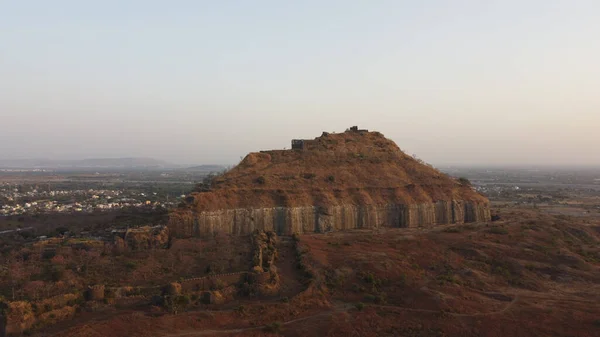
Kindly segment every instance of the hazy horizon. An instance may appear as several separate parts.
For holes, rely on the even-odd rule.
[[[162,168],[176,168],[180,169],[191,168],[201,166],[220,166],[223,168],[230,168],[238,164],[241,157],[235,162],[171,162],[160,158],[152,157],[130,157],[106,157],[102,158],[94,157],[63,159],[35,158],[0,158],[0,169],[24,169],[39,168],[52,169],[63,168],[67,165],[76,165],[75,168],[80,167],[92,167],[90,166],[77,166],[77,164],[83,164],[90,165],[89,160],[100,161],[114,162],[122,160],[118,167],[113,164],[99,164],[114,168],[121,167],[127,167],[127,160],[133,159],[141,161],[140,163],[134,162],[131,167],[136,167],[161,165],[167,165]],[[600,170],[600,165],[596,164],[581,165],[573,164],[554,165],[552,164],[479,164],[475,163],[441,164],[426,162],[441,170],[458,169],[521,170],[566,170],[570,172],[581,170],[585,171],[590,170],[596,171]],[[29,165],[19,166],[15,166],[15,162],[23,163],[27,162]],[[52,166],[58,162],[63,166]],[[35,166],[41,163],[45,164],[41,166]],[[5,165],[10,162],[12,165]]]
[[[235,164],[250,151],[289,148],[291,138],[315,138],[323,131],[340,132],[353,125],[381,132],[403,150],[437,166],[459,165],[500,166],[600,166],[600,156],[594,146],[600,143],[600,100],[597,93],[600,83],[600,44],[600,2],[590,0],[570,1],[380,1],[306,1],[299,3],[272,1],[239,2],[157,1],[106,1],[94,4],[61,0],[0,2],[0,159],[65,159],[147,157],[179,164]]]

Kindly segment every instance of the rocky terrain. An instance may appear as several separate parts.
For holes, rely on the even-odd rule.
[[[295,140],[291,150],[279,150],[251,153],[236,167],[207,184],[200,186],[186,198],[185,203],[171,215],[169,227],[173,235],[180,237],[201,236],[219,232],[241,235],[251,233],[254,229],[274,231],[279,234],[306,233],[365,228],[394,227],[417,227],[490,220],[489,201],[473,189],[467,181],[456,180],[402,152],[396,144],[379,133],[354,128],[343,133],[335,134],[326,133],[313,140]]]
[[[272,244],[277,246],[280,256],[276,263],[281,287],[299,282],[303,287],[279,299],[249,298],[207,310],[193,309],[175,315],[144,308],[119,310],[100,313],[85,313],[75,318],[68,328],[58,326],[48,331],[51,335],[67,337],[106,336],[168,337],[185,336],[496,336],[571,336],[591,337],[600,335],[600,301],[598,285],[600,281],[600,223],[597,219],[547,215],[538,210],[513,208],[497,210],[500,220],[493,222],[438,226],[426,228],[383,228],[376,230],[361,229],[318,234],[297,235],[291,238],[279,237],[276,242],[263,235],[254,238],[257,247],[262,247],[263,257],[255,262],[272,260],[264,254]],[[295,252],[294,256],[283,246],[291,239]]]

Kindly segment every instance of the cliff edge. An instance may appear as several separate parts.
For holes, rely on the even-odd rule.
[[[200,185],[186,199],[186,203],[170,214],[169,228],[173,235],[182,237],[206,235],[217,232],[245,235],[255,229],[272,230],[280,234],[327,231],[360,228],[429,226],[439,224],[486,221],[490,218],[489,201],[472,188],[403,153],[395,143],[377,132],[370,132],[354,127],[343,133],[332,134],[326,133],[312,140],[293,140],[291,150],[263,151],[247,155],[241,163],[226,173],[213,179],[210,185]]]

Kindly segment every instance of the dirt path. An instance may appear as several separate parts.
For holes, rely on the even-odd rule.
[[[414,312],[437,314],[443,314],[455,317],[469,317],[488,316],[502,314],[511,309],[519,300],[518,294],[514,299],[503,308],[496,311],[470,314],[450,313],[437,310],[419,309],[400,307],[396,306],[376,305],[367,305],[370,307],[385,309],[400,310]],[[206,336],[225,334],[232,334],[258,330],[266,328],[265,326],[233,329],[213,330],[190,331],[172,334],[161,335],[157,335],[157,337],[183,337]],[[353,304],[341,302],[337,302],[335,306],[332,309],[316,314],[280,323],[283,327],[289,325],[318,317],[326,316],[330,316],[336,313],[349,311],[355,308]]]
[[[519,301],[519,296],[517,296],[503,308],[495,311],[478,313],[466,314],[447,312],[442,311],[438,310],[422,309],[409,308],[396,306],[384,305],[370,305],[368,306],[384,309],[400,310],[405,311],[425,313],[439,314],[443,314],[455,317],[468,317],[487,316],[500,314],[504,313],[510,309],[515,304]]]
[[[235,329],[223,330],[206,330],[190,332],[176,333],[178,334],[157,335],[164,337],[185,337],[190,336],[188,337],[199,336],[209,336],[223,334],[230,334],[246,332],[256,330],[262,329],[265,327],[256,327],[252,328]]]
[[[291,237],[283,236],[278,238],[280,239],[277,247],[279,255],[276,265],[280,276],[281,285],[280,296],[290,298],[303,291],[305,287],[301,282],[301,276],[297,267],[296,266],[296,254],[293,241]]]
[[[157,335],[157,337],[183,337],[206,336],[216,335],[223,334],[232,334],[265,329],[267,326],[260,326],[258,327],[245,328],[231,329],[213,330],[191,331],[183,332],[179,333],[162,335]],[[319,317],[326,316],[330,316],[336,313],[350,311],[355,305],[341,302],[337,302],[334,307],[326,311],[320,313],[291,320],[281,323],[281,326],[285,326],[304,321]]]

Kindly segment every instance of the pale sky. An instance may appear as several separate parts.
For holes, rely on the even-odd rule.
[[[234,163],[250,151],[289,147],[290,138],[313,138],[325,131],[342,131],[352,125],[380,131],[406,151],[436,165],[461,164],[547,164],[600,165],[600,0],[544,0],[350,1],[248,1],[162,1],[0,0],[0,158],[42,158],[65,159],[144,156],[180,163]]]

